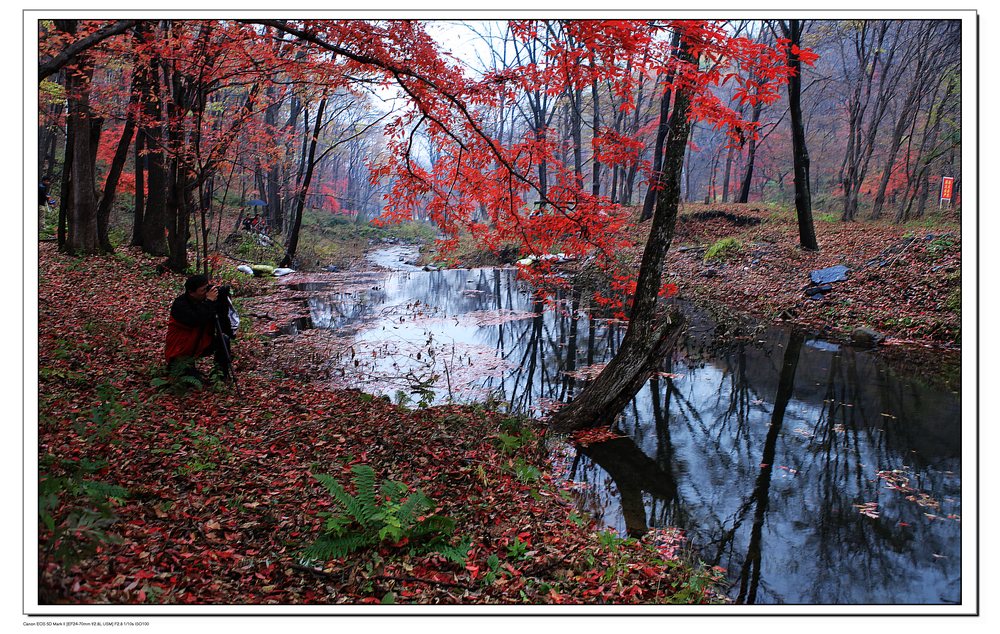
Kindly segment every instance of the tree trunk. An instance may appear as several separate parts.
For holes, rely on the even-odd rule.
[[[600,119],[598,82],[594,80],[591,87],[592,91],[593,110],[592,127],[593,127],[592,136],[593,169],[592,176],[592,194],[595,198],[600,195],[601,187],[600,183],[601,171],[601,164],[598,158],[598,146]]]
[[[147,173],[147,194],[142,215],[141,239],[143,251],[148,254],[158,256],[165,256],[168,252],[165,236],[166,218],[166,196],[167,182],[163,146],[162,115],[159,74],[158,70],[159,60],[155,56],[136,70],[142,74],[143,93],[144,98],[142,102],[143,122],[140,132],[145,150],[145,161]]]
[[[140,130],[136,135],[134,149],[135,183],[133,227],[131,246],[141,247],[143,243],[142,238],[142,230],[145,201],[145,164],[143,135]]]
[[[73,200],[71,183],[75,137],[74,127],[67,120],[63,170],[61,181],[61,193],[57,225],[57,243],[59,251],[66,252],[67,223],[69,214],[69,209]]]
[[[800,20],[790,20],[786,23],[781,20],[781,25],[786,37],[791,40],[787,58],[789,67],[793,69],[788,85],[789,104],[791,119],[793,154],[795,199],[800,241],[800,245],[804,250],[819,251],[812,217],[809,172],[809,159],[805,135],[801,104],[801,78],[802,66],[798,56],[792,53],[792,47],[800,44],[804,26]]]
[[[680,182],[691,126],[688,117],[691,96],[687,87],[679,87],[676,91],[673,110],[669,119],[661,179],[649,233],[640,266],[635,295],[631,309],[629,325],[619,350],[601,373],[571,402],[554,413],[551,419],[551,429],[562,433],[588,427],[608,424],[644,384],[655,365],[676,341],[682,331],[679,315],[663,316],[657,308],[664,260],[672,239],[680,200]],[[682,43],[678,53],[679,59],[686,63],[692,59],[686,43]]]
[[[98,238],[97,203],[94,189],[95,171],[94,121],[90,108],[90,89],[93,67],[85,56],[80,56],[78,70],[67,74],[68,124],[73,130],[71,189],[72,187],[72,204],[68,207],[65,251],[74,254],[95,254],[101,250]]]
[[[736,202],[744,204],[748,202],[752,184],[757,144],[756,137],[752,136],[749,141],[747,161],[746,167],[741,184],[741,188]],[[759,102],[753,105],[752,114],[752,122],[756,123],[760,120],[763,105]]]
[[[724,170],[722,190],[722,203],[726,203],[729,201],[730,179],[734,154],[735,151],[733,147],[727,149],[727,155]]]

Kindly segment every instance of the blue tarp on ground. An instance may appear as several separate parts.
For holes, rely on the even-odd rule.
[[[825,284],[847,280],[846,274],[849,270],[848,266],[840,265],[829,267],[824,269],[816,270],[810,272],[810,277],[813,284]]]

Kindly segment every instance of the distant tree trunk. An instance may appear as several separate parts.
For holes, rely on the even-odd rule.
[[[268,224],[271,228],[280,231],[283,223],[283,211],[281,207],[280,188],[280,168],[276,161],[272,160],[267,168],[261,193],[267,203],[266,212]],[[282,104],[281,100],[276,100],[273,87],[269,86],[266,90],[267,98],[271,102],[265,110],[264,118],[265,127],[273,133],[277,131],[278,119],[278,114]]]
[[[584,185],[583,164],[582,148],[583,144],[582,129],[582,92],[578,89],[571,92],[571,98],[572,102],[571,111],[571,125],[574,171],[577,189],[582,190]]]
[[[943,113],[953,94],[956,87],[956,81],[952,78],[948,78],[944,97],[938,102],[935,97],[931,99],[933,115],[925,125],[913,172],[908,175],[907,191],[903,197],[903,201],[895,217],[895,222],[902,222],[910,218],[913,205],[917,200],[918,196],[922,196],[918,216],[921,215],[926,199],[928,177],[931,164],[941,155],[937,147],[943,118]]]
[[[815,251],[819,250],[812,217],[809,172],[809,158],[805,136],[801,102],[801,81],[802,65],[798,55],[792,53],[792,46],[800,46],[804,23],[798,20],[779,21],[786,38],[792,40],[787,55],[788,66],[794,70],[787,85],[791,120],[793,155],[795,199],[800,241],[800,245],[804,250]]]
[[[327,103],[327,98],[323,97],[319,104],[315,120],[315,127],[310,140],[309,153],[306,165],[306,171],[298,192],[292,227],[287,238],[285,254],[280,266],[291,267],[296,254],[298,241],[307,193],[310,185],[316,164],[315,157],[323,116]]]
[[[909,93],[893,129],[892,135],[887,144],[888,148],[870,216],[874,220],[880,219],[882,213],[889,181],[896,163],[896,157],[902,144],[905,129],[912,124],[912,119],[916,114],[916,95],[920,92],[915,89]]]
[[[639,157],[637,156],[635,161],[629,167],[627,173],[623,180],[621,200],[624,205],[631,205],[634,194],[634,186],[639,164]],[[637,135],[640,129],[640,121],[644,98],[644,90],[645,82],[640,79],[636,104],[636,108],[629,133],[633,136]]]
[[[97,211],[99,241],[103,250],[111,253],[114,249],[109,240],[109,223],[110,215],[115,198],[118,182],[126,161],[136,125],[135,119],[131,112],[131,103],[129,111],[119,142],[106,179],[104,188]]]
[[[668,131],[672,90],[665,89],[669,86],[673,86],[676,70],[672,68],[668,73],[664,83],[665,87],[660,104],[660,116],[654,148],[652,171],[640,218],[640,223],[652,218],[657,200],[656,184],[661,181],[663,154],[663,147]],[[672,38],[671,47],[676,50],[680,43],[680,32],[675,31]]]
[[[722,191],[722,203],[726,203],[729,201],[730,179],[734,154],[735,151],[733,147],[727,149],[727,155],[724,168]]]
[[[558,433],[609,423],[643,385],[655,365],[680,335],[680,317],[676,314],[669,317],[662,315],[658,309],[658,298],[661,284],[663,263],[672,240],[680,199],[680,182],[691,126],[688,116],[691,96],[688,87],[679,87],[676,91],[672,113],[669,119],[661,179],[649,234],[641,261],[635,294],[629,317],[629,325],[619,350],[605,368],[574,400],[555,412],[551,419],[551,428]],[[678,49],[678,58],[686,63],[692,60],[686,41]]]
[[[897,155],[906,135],[912,140],[912,130],[916,123],[921,104],[928,91],[928,85],[935,94],[939,85],[938,81],[926,81],[926,77],[936,75],[939,68],[934,67],[933,60],[941,56],[941,50],[933,45],[931,41],[935,30],[932,22],[921,22],[915,41],[910,43],[909,49],[916,61],[912,74],[912,83],[897,117],[888,145],[888,149],[871,214],[873,220],[881,217],[889,181],[894,170]],[[907,128],[911,129],[910,135],[906,134]]]
[[[841,183],[843,187],[843,209],[841,219],[846,222],[854,221],[859,208],[861,187],[866,178],[868,169],[876,144],[878,131],[896,87],[899,75],[894,68],[894,62],[899,44],[900,23],[887,21],[861,21],[860,24],[851,24],[850,28],[854,29],[854,44],[858,78],[852,92],[848,97],[848,135],[847,148],[841,171]],[[873,104],[871,99],[876,76],[879,80]],[[895,27],[896,36],[887,39],[889,29]]]
[[[755,136],[751,136],[749,143],[746,168],[744,172],[739,195],[736,202],[744,204],[748,202],[752,184],[757,145],[757,141]],[[762,112],[763,103],[757,102],[753,107],[751,121],[756,124],[759,120]]]

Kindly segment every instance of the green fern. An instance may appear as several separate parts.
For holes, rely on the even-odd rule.
[[[326,518],[322,535],[301,553],[304,558],[314,560],[335,559],[384,542],[397,543],[406,540],[414,552],[437,552],[450,561],[464,562],[471,540],[467,539],[451,545],[451,538],[455,530],[455,521],[450,518],[429,514],[437,504],[418,489],[408,494],[409,488],[403,483],[389,480],[382,483],[377,496],[375,472],[369,465],[356,465],[351,469],[354,494],[350,494],[340,482],[327,474],[313,474],[317,481],[330,493],[336,504],[333,511],[323,514]]]
[[[110,484],[102,482],[89,480],[84,480],[79,483],[83,493],[88,497],[94,500],[99,501],[109,498],[117,500],[122,500],[128,497],[129,493],[127,489],[118,485]]]
[[[353,482],[357,493],[355,498],[359,504],[355,514],[357,519],[364,525],[370,525],[378,511],[375,489],[375,472],[369,465],[355,465],[351,470],[354,475]]]
[[[306,559],[324,560],[335,559],[344,556],[370,544],[367,536],[355,534],[343,536],[322,536],[313,544],[304,550],[302,554]]]
[[[471,546],[471,538],[467,536],[454,545],[443,541],[437,544],[432,542],[429,546],[431,551],[436,552],[447,560],[460,565],[464,565],[467,559],[469,550]]]

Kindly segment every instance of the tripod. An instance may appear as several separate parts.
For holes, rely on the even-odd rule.
[[[228,377],[238,397],[242,396],[239,390],[234,370],[229,347],[229,342],[221,326],[218,314],[216,314],[215,319],[216,331],[223,354],[227,365]]]

